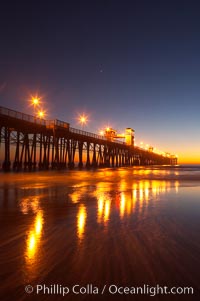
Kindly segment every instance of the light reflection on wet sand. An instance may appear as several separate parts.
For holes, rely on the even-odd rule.
[[[200,261],[199,257],[200,245],[199,231],[200,227],[200,205],[198,197],[200,190],[197,181],[194,187],[193,182],[183,182],[181,176],[177,175],[177,170],[142,170],[121,169],[117,170],[58,172],[27,174],[12,174],[4,176],[0,184],[1,204],[1,247],[2,251],[1,262],[1,271],[4,281],[2,287],[4,294],[4,300],[10,300],[6,292],[10,292],[15,300],[26,300],[27,296],[24,292],[24,285],[29,284],[45,283],[49,284],[58,283],[66,286],[91,283],[101,286],[105,284],[136,285],[141,285],[145,284],[154,285],[190,286],[197,287],[200,276]],[[32,296],[33,300],[47,300],[47,295]],[[60,300],[60,296],[48,297],[53,300]],[[183,296],[172,299],[177,300],[184,300]],[[72,301],[81,299],[73,296]],[[86,300],[88,296],[80,296]],[[186,300],[192,300],[188,295]],[[153,300],[160,300],[158,296]]]
[[[82,203],[79,207],[77,215],[77,235],[80,241],[81,240],[82,240],[84,235],[85,229],[86,219],[87,217],[86,208]]]
[[[31,226],[27,231],[26,236],[26,246],[24,254],[25,262],[26,262],[25,267],[26,274],[29,275],[30,280],[37,276],[37,270],[38,264],[37,260],[38,256],[41,260],[41,254],[42,254],[40,246],[42,231],[44,221],[43,216],[43,212],[42,210],[38,210]]]

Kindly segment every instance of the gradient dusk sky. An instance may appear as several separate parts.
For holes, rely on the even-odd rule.
[[[200,24],[200,3],[196,1],[171,0],[161,1],[148,0],[128,1],[101,1],[4,1],[0,5],[0,105],[30,114],[34,112],[28,104],[31,95],[41,95],[45,108],[48,108],[48,119],[56,118],[70,123],[72,127],[80,128],[76,120],[78,114],[84,112],[89,115],[90,121],[85,130],[92,132],[97,132],[107,124],[122,133],[127,126],[135,129],[136,144],[142,141],[160,149],[179,155],[179,163],[200,163]]]

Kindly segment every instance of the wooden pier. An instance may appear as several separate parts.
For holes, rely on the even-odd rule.
[[[157,154],[152,151],[130,145],[118,140],[110,141],[107,137],[84,131],[70,127],[69,123],[58,120],[46,120],[6,108],[0,106],[0,129],[1,133],[0,138],[1,164],[0,168],[5,171],[33,170],[37,169],[48,170],[49,168],[56,169],[74,168],[76,164],[80,168],[85,167],[89,168],[94,167],[113,167],[142,165],[177,165],[177,158],[174,156],[166,156]]]

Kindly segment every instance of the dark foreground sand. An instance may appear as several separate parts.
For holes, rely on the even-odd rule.
[[[41,172],[32,173],[6,174],[1,173],[0,191],[1,249],[1,290],[2,296],[0,300],[139,300],[198,300],[200,283],[200,172],[198,168],[175,168],[163,167],[150,169],[146,168],[110,169],[91,171]],[[111,285],[118,287],[146,286],[146,292],[151,286],[185,287],[193,287],[195,295],[157,295],[150,298],[150,293],[145,295],[122,294],[120,293],[112,294],[108,292]],[[36,285],[47,285],[53,294],[41,292],[36,295]],[[31,285],[34,289],[34,293],[25,293],[25,285]],[[62,287],[68,287],[70,291],[66,296],[62,297]],[[82,287],[83,294],[70,292],[75,285],[81,285],[76,287],[76,292]],[[105,284],[105,294],[100,295]]]

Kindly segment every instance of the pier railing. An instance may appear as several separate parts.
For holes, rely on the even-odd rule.
[[[81,130],[70,127],[69,130],[70,132],[81,135],[93,138],[104,140],[106,140],[105,137],[97,134]]]
[[[60,129],[67,130],[72,133],[92,138],[108,141],[108,139],[104,136],[89,132],[78,129],[72,127],[71,128],[69,123],[57,119],[53,120],[47,120],[31,115],[20,112],[6,108],[2,107],[0,107],[0,115],[4,115],[5,116],[10,117],[29,122],[35,124],[42,125],[49,129],[55,128]],[[113,142],[121,144],[124,144],[124,142],[117,140],[112,141]]]
[[[104,136],[89,132],[77,129],[70,127],[69,130],[70,132],[84,136],[86,136],[92,138],[99,139],[107,141],[109,140],[105,137]],[[113,140],[115,141],[110,141],[112,142],[122,144],[124,144],[124,142],[117,140]]]
[[[46,125],[46,121],[44,119],[36,117],[36,116],[31,115],[20,112],[6,108],[2,107],[0,107],[0,115],[4,115],[10,117],[25,121],[38,124],[41,125]]]

